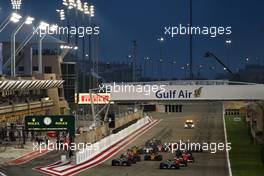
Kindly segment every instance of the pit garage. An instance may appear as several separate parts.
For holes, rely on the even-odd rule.
[[[155,112],[168,113],[177,113],[181,114],[182,113],[195,112],[199,113],[200,112],[210,111],[211,107],[215,105],[215,104],[219,104],[219,103],[212,101],[164,101],[166,102],[161,102],[157,104],[155,110],[157,111]]]

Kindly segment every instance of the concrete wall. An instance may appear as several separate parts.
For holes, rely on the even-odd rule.
[[[116,128],[120,127],[130,122],[131,121],[136,120],[134,119],[138,119],[142,117],[142,111],[137,111],[139,112],[129,114],[123,117],[119,118],[116,119],[116,123],[115,124]]]
[[[105,124],[98,127],[95,129],[88,132],[86,132],[76,136],[75,141],[75,143],[93,143],[99,140],[108,135],[109,135],[109,131],[110,131],[108,127],[108,124]]]
[[[60,64],[62,61],[61,57],[57,55],[43,55],[42,58],[42,69],[44,74],[45,68],[46,67],[51,67],[52,69],[52,73],[56,74],[56,79],[61,79],[61,66]],[[23,66],[25,71],[28,72],[29,72],[28,70],[36,66],[38,66],[38,56],[36,55],[35,54],[32,58],[32,65],[29,69],[29,59],[24,60],[24,61],[19,63],[18,66]],[[38,74],[38,71],[33,71],[34,74]],[[30,49],[29,47],[28,49]],[[20,73],[19,71],[18,73]],[[21,73],[23,73],[22,71]]]
[[[108,127],[108,123],[106,123],[100,126],[95,129],[88,132],[83,133],[76,136],[75,141],[76,144],[81,143],[93,143],[101,139],[110,134],[110,130]],[[138,111],[138,112],[131,114],[125,115],[127,116],[121,117],[116,119],[116,128],[117,128],[127,123],[136,119],[139,119],[143,117],[142,111]]]

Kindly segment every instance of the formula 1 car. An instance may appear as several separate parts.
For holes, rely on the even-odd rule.
[[[126,158],[119,158],[112,160],[112,166],[131,166],[132,162],[131,164],[131,161]]]
[[[127,154],[130,160],[131,158],[132,161],[139,162],[141,161],[141,155],[140,157],[139,153],[137,149],[132,150],[134,149],[129,149],[127,152]]]
[[[179,160],[179,163],[180,167],[187,167],[188,165],[188,161],[186,159],[182,158],[177,158],[174,160]]]
[[[186,155],[186,158],[189,164],[190,163],[194,163],[195,159],[194,161],[194,158],[192,154],[192,151],[188,150],[187,150],[182,153],[182,157],[183,159]]]
[[[180,169],[180,167],[179,163],[175,162],[177,161],[171,160],[166,160],[165,162],[161,162],[160,165],[160,169]]]
[[[182,153],[184,153],[182,151],[178,149],[178,150],[175,151],[175,156],[178,157],[182,157]]]
[[[195,127],[193,120],[186,120],[184,127],[184,128],[189,129],[191,129]]]
[[[177,150],[175,156],[175,157],[181,159],[179,160],[187,161],[189,163],[194,163],[195,161],[194,157],[193,156],[191,151],[186,151],[188,150],[181,152],[183,151]],[[183,163],[184,165],[184,162]]]
[[[139,154],[139,150],[140,150],[137,146],[133,146],[131,149],[131,151],[135,154]]]
[[[147,141],[145,144],[146,147],[151,148],[158,147],[156,146],[162,145],[161,141],[154,138],[152,139]]]
[[[152,147],[145,147],[140,149],[139,148],[139,152],[138,150],[139,154],[143,155],[144,154],[149,154],[155,151],[154,150]]]
[[[144,158],[145,161],[162,161],[163,160],[163,156],[158,154],[159,153],[152,153],[149,155],[145,155]]]
[[[145,147],[139,150],[140,154],[149,154],[153,152],[166,152],[165,147],[161,142],[161,141],[154,138],[150,140],[149,140],[145,143]]]

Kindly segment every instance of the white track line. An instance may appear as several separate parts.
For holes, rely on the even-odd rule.
[[[222,107],[223,113],[222,118],[223,116],[223,122],[224,130],[225,142],[227,145],[227,135],[226,128],[225,117],[225,113],[224,102],[222,102]],[[227,162],[228,166],[229,176],[232,176],[231,163],[230,164],[229,152],[230,151],[226,150],[226,154]]]

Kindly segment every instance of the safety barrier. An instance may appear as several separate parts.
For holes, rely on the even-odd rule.
[[[112,134],[98,141],[87,148],[83,150],[76,152],[75,156],[76,162],[76,164],[80,164],[90,159],[99,154],[111,146],[117,143],[121,140],[125,138],[146,124],[150,123],[152,120],[150,117],[146,116],[146,117],[139,120],[135,123],[124,129],[115,134]]]
[[[85,143],[95,143],[95,142],[100,140],[106,136],[108,136],[110,132],[108,125],[110,124],[106,123],[102,125],[97,127],[96,129],[86,132],[76,135],[74,142],[77,144],[82,143],[82,144]],[[138,112],[130,114],[128,114],[122,117],[118,118],[115,119],[116,123],[115,122],[115,127],[117,128],[126,124],[134,120],[135,120],[139,119],[143,117],[143,113],[142,110],[139,110]]]

